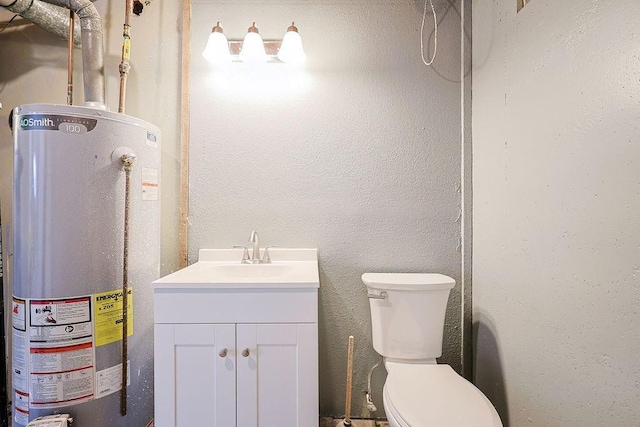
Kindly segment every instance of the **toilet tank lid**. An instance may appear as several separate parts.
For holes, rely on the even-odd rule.
[[[377,289],[400,290],[440,290],[453,288],[455,284],[455,280],[443,274],[431,273],[366,273],[362,275],[362,280],[368,287]]]

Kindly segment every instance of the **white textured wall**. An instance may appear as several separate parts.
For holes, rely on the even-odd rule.
[[[366,388],[366,374],[377,358],[371,346],[369,309],[361,274],[368,271],[442,272],[460,280],[459,224],[460,187],[460,17],[446,0],[434,2],[442,17],[435,71],[422,65],[419,54],[422,3],[402,0],[296,1],[195,1],[193,7],[193,61],[191,100],[190,217],[189,256],[195,262],[199,248],[221,248],[246,242],[252,229],[259,231],[262,244],[320,248],[320,410],[323,415],[344,415],[344,391],[348,335],[353,334],[356,342],[353,414],[362,415],[362,390]],[[241,38],[254,19],[264,38],[280,38],[292,20],[299,27],[308,56],[305,74],[283,76],[283,67],[271,64],[269,77],[248,75],[238,63],[223,83],[216,81],[201,54],[212,26],[219,20],[228,38]],[[443,360],[460,370],[460,288],[456,287],[449,302]],[[380,372],[373,384],[376,402],[382,416],[381,389],[383,376]],[[432,28],[427,21],[427,38]]]
[[[496,405],[507,426],[638,426],[640,422],[640,221],[640,150],[638,124],[640,120],[640,4],[634,0],[533,0],[516,16],[516,1],[477,0],[473,5],[473,90],[474,208],[473,300],[476,337],[475,380]]]
[[[178,258],[179,138],[180,40],[181,7],[179,2],[155,1],[145,8],[140,17],[132,16],[132,46],[131,71],[129,75],[126,113],[156,124],[162,130],[162,273],[169,273],[177,268]],[[67,57],[66,42],[32,24],[17,27],[11,24],[0,35],[0,101],[4,107],[0,112],[0,167],[10,165],[11,136],[6,120],[14,106],[30,103],[52,103],[65,104],[67,91]],[[112,0],[101,0],[95,4],[103,19],[104,33],[107,104],[113,112],[118,110],[119,77],[118,68],[121,55],[124,14],[124,2]],[[74,104],[79,105],[83,103],[81,50],[76,49],[74,78],[75,86]],[[14,14],[0,7],[0,30]],[[5,182],[0,191],[7,192],[11,184]],[[23,21],[19,17],[13,24]]]

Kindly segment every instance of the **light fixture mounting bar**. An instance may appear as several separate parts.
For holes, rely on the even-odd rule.
[[[282,62],[277,56],[279,50],[282,44],[282,40],[263,40],[264,47],[268,58],[268,62]],[[228,44],[232,62],[242,62],[239,57],[239,54],[242,48],[243,40],[229,40]]]

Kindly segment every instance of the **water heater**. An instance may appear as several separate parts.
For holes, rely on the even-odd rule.
[[[37,417],[59,413],[70,413],[76,427],[145,427],[153,418],[153,322],[151,282],[159,277],[160,259],[160,132],[156,126],[133,117],[85,107],[43,104],[17,106],[13,115],[13,173],[12,222],[9,243],[12,295],[6,306],[10,310],[12,390],[12,420],[14,426],[24,426]],[[128,241],[127,366],[128,378],[126,415],[121,415],[123,290],[125,198],[129,190]],[[135,156],[127,179],[120,156],[125,153]]]

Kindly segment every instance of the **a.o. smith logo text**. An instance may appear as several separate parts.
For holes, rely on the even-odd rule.
[[[45,130],[60,131],[65,133],[78,134],[89,132],[95,128],[97,124],[97,119],[76,116],[49,114],[30,114],[19,116],[19,125],[21,130]]]
[[[32,128],[36,127],[42,129],[46,129],[50,128],[57,129],[54,120],[48,117],[37,118],[35,117],[22,117],[20,121],[20,125],[22,129]]]

